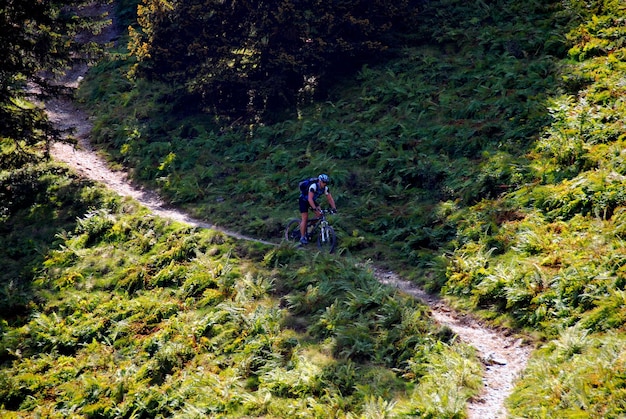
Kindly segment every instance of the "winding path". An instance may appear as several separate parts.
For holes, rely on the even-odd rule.
[[[414,284],[401,278],[393,272],[384,271],[374,267],[372,272],[380,282],[396,288],[423,301],[430,307],[433,318],[440,323],[449,327],[463,341],[476,348],[484,365],[484,387],[480,396],[468,403],[468,418],[473,419],[501,419],[507,416],[504,401],[513,388],[515,381],[525,368],[532,349],[520,339],[505,331],[493,329],[482,324],[470,315],[458,313],[447,305],[438,297],[428,294]],[[255,241],[268,244],[272,243],[245,236],[206,222],[192,218],[177,209],[169,207],[154,192],[134,186],[129,180],[125,172],[111,170],[104,160],[89,143],[89,137],[92,125],[87,115],[76,107],[70,100],[57,99],[47,103],[46,108],[49,118],[60,128],[74,130],[74,136],[77,140],[77,147],[62,142],[54,144],[51,150],[53,158],[66,163],[80,175],[103,184],[120,195],[134,198],[158,215],[203,228],[210,228],[239,239]],[[86,66],[71,69],[60,83],[70,87],[77,87],[87,70]],[[116,38],[115,25],[111,25],[97,37],[100,42],[106,42]],[[95,10],[101,12],[106,10]]]

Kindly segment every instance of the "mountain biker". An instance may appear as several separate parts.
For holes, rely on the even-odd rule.
[[[332,210],[336,212],[336,206],[333,198],[329,190],[328,185],[330,181],[330,177],[326,174],[320,174],[317,179],[309,184],[306,195],[301,192],[299,200],[299,207],[301,215],[301,220],[300,229],[301,237],[300,242],[304,245],[308,243],[308,240],[306,236],[306,231],[308,219],[308,211],[311,207],[318,217],[321,216],[321,209],[316,201],[323,194],[324,194]]]

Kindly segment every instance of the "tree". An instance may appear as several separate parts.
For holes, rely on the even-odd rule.
[[[95,19],[78,19],[75,11],[85,0],[68,0],[61,2],[46,0],[37,1],[27,0],[0,0],[0,50],[4,59],[0,68],[0,150],[2,157],[0,161],[0,169],[8,169],[20,167],[26,163],[47,156],[48,145],[51,140],[58,139],[60,133],[51,126],[42,108],[34,104],[35,100],[40,101],[59,93],[59,88],[55,88],[44,75],[58,72],[65,69],[78,46],[72,41],[78,31],[93,23]],[[43,154],[36,150],[40,148],[44,150]]]
[[[317,0],[244,1],[202,0],[182,0],[174,2],[163,0],[144,0],[138,11],[138,27],[131,29],[131,51],[139,60],[137,70],[140,74],[186,84],[188,92],[197,95],[203,104],[215,112],[238,117],[252,117],[283,107],[294,109],[306,91],[320,94],[337,76],[344,75],[377,56],[389,47],[387,35],[397,28],[407,24],[417,9],[416,0],[349,0],[339,1]]]

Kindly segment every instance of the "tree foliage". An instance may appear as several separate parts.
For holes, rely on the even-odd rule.
[[[138,8],[138,28],[131,28],[131,51],[140,59],[139,69],[145,74],[166,79],[186,81],[189,92],[200,97],[202,104],[219,113],[237,116],[248,116],[283,107],[295,108],[299,102],[320,92],[336,77],[351,71],[389,47],[389,34],[407,23],[417,10],[416,1],[358,0],[329,2],[320,0],[263,2],[204,0],[186,0],[175,2],[160,0],[145,0]]]
[[[0,50],[4,59],[0,68],[0,141],[3,156],[0,169],[19,167],[37,157],[31,147],[41,144],[47,145],[49,140],[59,134],[50,125],[41,107],[33,105],[33,99],[43,100],[51,94],[59,92],[48,81],[44,75],[64,70],[76,48],[76,44],[72,41],[77,32],[98,19],[77,19],[77,8],[83,4],[84,0],[55,1],[3,0],[0,6]]]

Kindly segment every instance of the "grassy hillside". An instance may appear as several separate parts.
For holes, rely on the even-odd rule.
[[[57,248],[63,242],[62,231],[73,230],[77,217],[82,216],[92,207],[99,207],[110,199],[102,190],[82,181],[62,168],[42,164],[33,166],[27,166],[19,170],[0,172],[0,238],[0,261],[3,268],[0,274],[0,318],[20,323],[23,316],[29,316],[30,306],[34,297],[32,284],[33,276],[39,270],[49,251]]]
[[[512,417],[619,417],[624,414],[624,308],[625,130],[626,7],[621,1],[479,2],[427,1],[413,36],[405,38],[394,61],[369,65],[334,90],[328,101],[303,108],[299,118],[272,125],[229,126],[215,118],[191,113],[174,88],[125,77],[130,64],[123,49],[92,71],[79,96],[95,112],[95,139],[117,164],[127,165],[135,179],[159,188],[172,201],[198,216],[262,238],[278,240],[285,219],[296,214],[297,180],[323,171],[330,174],[340,213],[332,221],[340,235],[341,254],[394,266],[412,279],[495,322],[532,332],[542,344],[508,403]],[[354,268],[347,257],[307,261],[285,245],[275,250],[248,247],[209,232],[194,231],[131,211],[130,204],[97,198],[83,202],[100,210],[87,214],[85,206],[58,218],[81,217],[76,225],[59,223],[40,242],[31,242],[15,233],[33,213],[59,214],[57,192],[46,194],[56,211],[38,203],[20,203],[20,213],[2,212],[3,229],[24,248],[41,248],[41,256],[6,255],[26,268],[19,294],[5,287],[20,315],[3,320],[1,404],[8,408],[94,416],[174,414],[193,416],[195,411],[288,417],[298,410],[311,417],[333,411],[337,416],[386,411],[434,417],[462,417],[463,401],[477,389],[476,366],[465,348],[448,344],[445,331],[434,331],[418,305],[381,289],[367,273]]]
[[[414,414],[435,417],[462,417],[466,399],[481,389],[480,368],[471,348],[451,342],[449,331],[439,330],[427,316],[425,307],[380,285],[370,273],[341,258],[309,257],[287,245],[277,248],[231,240],[213,231],[197,229],[154,217],[131,202],[108,196],[93,186],[82,184],[57,167],[47,166],[38,173],[52,185],[29,203],[21,202],[19,211],[8,211],[1,226],[16,236],[20,224],[32,220],[25,212],[40,215],[42,234],[27,236],[34,246],[49,246],[36,260],[14,254],[2,257],[28,264],[29,269],[16,279],[17,269],[7,269],[6,283],[28,284],[17,296],[6,286],[3,303],[12,302],[13,313],[6,307],[0,325],[0,411],[3,417],[100,417],[326,417],[330,412],[337,417],[357,417],[362,413],[382,415]],[[72,224],[66,214],[81,214]],[[65,197],[76,198],[77,202],[60,201]]]
[[[176,204],[185,206],[196,214],[265,238],[278,238],[286,216],[296,215],[297,181],[318,172],[329,172],[342,215],[336,219],[345,251],[382,261],[401,258],[418,267],[427,266],[455,236],[457,226],[450,213],[486,198],[492,198],[533,180],[527,153],[549,121],[546,102],[559,86],[556,55],[567,52],[563,40],[569,16],[557,17],[559,5],[532,3],[521,6],[512,1],[490,6],[446,1],[429,2],[416,25],[416,33],[397,48],[397,61],[368,66],[331,92],[330,100],[301,109],[301,117],[273,125],[222,125],[220,119],[188,113],[192,107],[177,96],[175,87],[126,79],[129,61],[114,60],[96,70],[80,97],[99,108],[94,137],[110,152],[113,159],[131,168],[136,179],[160,188]]]
[[[570,2],[466,2],[441,0],[425,3],[416,31],[398,51],[398,60],[364,67],[356,77],[337,87],[328,101],[301,110],[300,118],[271,126],[221,127],[218,120],[185,114],[186,106],[163,86],[136,84],[114,76],[111,65],[122,75],[126,64],[112,61],[82,94],[87,103],[105,103],[106,114],[95,134],[115,159],[132,168],[136,178],[157,186],[175,202],[205,217],[264,238],[278,238],[284,218],[295,213],[295,184],[299,178],[322,171],[330,173],[341,214],[335,220],[343,252],[393,265],[424,286],[459,298],[459,303],[496,322],[527,329],[548,343],[528,372],[528,387],[522,385],[512,401],[512,413],[523,417],[566,414],[615,415],[623,410],[620,404],[594,394],[621,387],[621,349],[609,350],[602,382],[591,371],[571,365],[595,361],[601,348],[612,347],[622,328],[624,173],[623,155],[624,127],[625,6],[618,1]],[[550,394],[541,399],[525,397],[526,392],[540,392],[539,387]],[[572,371],[572,379],[561,376],[562,370]],[[568,382],[585,383],[573,388]],[[562,345],[567,356],[558,355]]]

